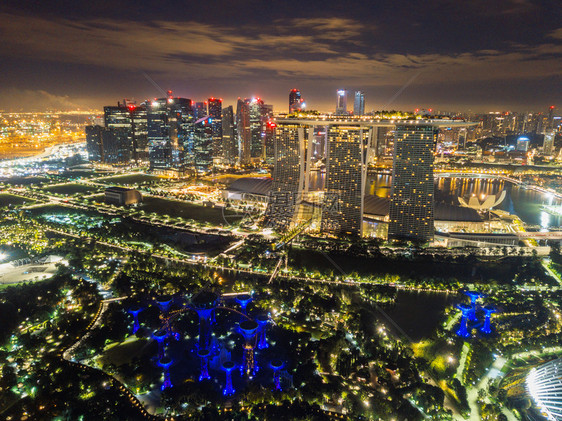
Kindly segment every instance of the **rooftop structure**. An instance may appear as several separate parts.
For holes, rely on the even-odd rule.
[[[549,362],[537,368],[532,368],[526,379],[526,388],[534,403],[541,413],[550,421],[562,421],[562,360],[560,358]]]
[[[502,203],[506,196],[506,192],[504,189],[499,196],[499,197],[493,194],[486,196],[482,202],[475,196],[470,197],[469,201],[467,203],[462,197],[458,197],[459,203],[463,206],[472,208],[478,210],[488,210],[497,206]]]

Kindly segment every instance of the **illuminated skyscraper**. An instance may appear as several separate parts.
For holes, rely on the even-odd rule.
[[[438,127],[462,127],[478,124],[449,120],[411,120],[397,126],[395,121],[349,117],[337,117],[323,116],[316,119],[288,117],[275,119],[275,155],[272,187],[265,218],[266,224],[282,232],[291,226],[298,227],[302,223],[310,221],[311,225],[322,232],[341,234],[361,235],[367,164],[376,152],[379,133],[396,126],[393,186],[390,213],[389,237],[394,238],[406,238],[426,240],[433,238],[433,153]],[[318,179],[322,178],[325,168],[325,183],[318,184]]]
[[[236,125],[240,148],[240,164],[247,164],[264,160],[266,157],[266,143],[273,143],[268,141],[268,136],[267,123],[273,112],[271,105],[264,104],[264,101],[258,98],[240,100],[239,97],[237,107],[237,120]]]
[[[296,111],[304,109],[306,106],[304,99],[301,97],[301,93],[300,90],[296,89],[292,89],[289,94],[289,113],[292,113]]]
[[[126,159],[138,161],[144,161],[148,159],[147,120],[147,114],[145,105],[138,106],[133,102],[125,100],[116,106],[108,106],[104,107],[104,120],[105,132],[115,132],[114,134],[104,133],[108,140],[108,148],[113,150],[107,157],[105,162],[125,162]],[[119,150],[119,158],[116,157],[117,150]],[[129,154],[125,149],[130,148]],[[124,140],[126,135],[129,140]]]
[[[365,110],[364,93],[361,91],[357,91],[355,92],[354,105],[354,109],[353,114],[357,116],[360,116],[365,114]]]
[[[106,127],[101,131],[103,152],[103,162],[110,164],[129,164],[133,159],[133,149],[131,141],[132,141],[130,128],[124,127],[118,127],[110,128]]]
[[[86,140],[86,144],[88,156],[88,160],[94,162],[103,162],[103,152],[102,135],[103,127],[98,125],[85,126]]]
[[[278,229],[284,229],[294,222],[298,204],[305,186],[305,151],[310,127],[296,122],[287,121],[276,125],[275,132],[275,153],[272,188],[270,198],[265,217],[267,224]]]
[[[224,158],[224,163],[227,165],[236,165],[239,159],[239,155],[238,142],[235,131],[233,107],[229,106],[223,109],[222,120],[222,142]]]
[[[212,120],[208,115],[194,122],[193,133],[193,152],[190,154],[193,160],[193,164],[197,170],[205,170],[211,167],[213,162],[213,131]]]
[[[133,144],[135,159],[138,161],[148,161],[149,157],[148,135],[147,126],[147,109],[145,105],[135,106],[137,105],[129,105],[128,107],[131,117],[133,140]]]
[[[410,239],[424,241],[432,240],[434,233],[434,190],[433,171],[434,147],[437,135],[437,129],[432,126],[416,125],[397,125],[395,132],[391,198],[389,220],[388,239]]]
[[[265,159],[265,146],[264,123],[263,117],[264,115],[264,101],[258,98],[253,98],[249,103],[251,140],[250,149],[250,156],[252,161],[257,160],[259,161]]]
[[[546,126],[546,131],[549,131],[553,129],[554,115],[554,109],[555,109],[554,105],[553,105],[549,107],[549,109]]]
[[[553,155],[554,151],[554,144],[555,132],[551,131],[544,134],[543,149],[543,154],[547,156]]]
[[[207,104],[207,102],[195,102],[192,107],[193,109],[193,114],[196,120],[197,120],[204,117],[208,115]]]
[[[147,105],[147,130],[148,134],[150,167],[152,171],[178,176],[184,175],[189,160],[185,159],[190,157],[193,147],[193,139],[194,119],[190,100],[185,98],[175,98],[171,96],[155,100]]]
[[[212,153],[213,161],[220,163],[224,158],[222,131],[222,99],[214,98],[209,98],[208,103],[208,112],[210,119],[209,123],[210,123],[212,130]]]
[[[347,115],[347,90],[345,89],[339,89],[337,92],[336,111],[336,115]]]
[[[300,103],[301,98],[301,94],[300,90],[296,89],[292,89],[289,94],[289,113],[290,113],[294,112],[295,108],[296,105]]]
[[[263,143],[265,159],[268,164],[273,164],[274,160],[274,130],[275,126],[272,122],[273,114],[273,106],[268,104],[263,104],[261,110],[261,135],[263,139]]]
[[[118,103],[118,106],[108,106],[104,107],[104,122],[105,130],[102,131],[102,143],[104,151],[103,156],[103,162],[110,163],[127,163],[133,159],[134,153],[133,131],[131,113],[127,107]]]
[[[236,122],[237,133],[240,157],[239,161],[241,165],[245,165],[251,163],[251,156],[250,149],[252,137],[250,127],[250,113],[249,100],[243,100],[239,98],[237,103]]]
[[[339,234],[362,234],[362,223],[364,188],[366,149],[373,132],[367,128],[359,126],[333,124],[328,127],[328,134],[326,168],[326,184],[324,202],[322,209],[322,230]]]
[[[292,224],[297,223],[300,218],[310,218],[312,214],[304,212],[305,208],[310,210],[310,205],[306,204],[299,217],[299,210],[303,202],[317,201],[316,206],[321,207],[321,223],[322,231],[340,234],[362,234],[362,215],[367,149],[375,139],[376,129],[371,127],[365,127],[348,122],[313,120],[308,121],[287,119],[275,121],[275,154],[272,190],[266,216],[267,222],[278,229],[283,229]],[[326,181],[324,194],[308,196],[310,172],[314,161],[318,161],[315,148],[319,132],[323,136],[322,143],[326,143]]]

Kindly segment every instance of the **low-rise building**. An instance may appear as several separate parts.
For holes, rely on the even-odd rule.
[[[142,196],[140,192],[134,189],[127,188],[121,187],[110,187],[105,190],[105,204],[125,205],[129,205],[138,203],[142,201]]]

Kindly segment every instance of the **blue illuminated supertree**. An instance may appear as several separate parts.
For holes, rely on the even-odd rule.
[[[133,316],[134,320],[133,325],[133,329],[132,333],[134,334],[139,330],[140,326],[138,318],[138,315],[143,309],[137,306],[131,308],[128,312]]]
[[[244,348],[244,366],[243,371],[246,375],[251,377],[255,374],[256,370],[254,358],[254,351],[256,340],[256,334],[258,327],[257,321],[249,320],[245,320],[239,323],[239,327],[240,331],[244,337],[245,341]]]
[[[236,367],[236,365],[231,361],[225,361],[222,365],[222,369],[225,371],[226,375],[226,380],[225,387],[223,390],[223,395],[228,396],[233,395],[235,392],[232,382],[232,372]]]
[[[168,316],[169,311],[172,303],[173,298],[168,295],[161,295],[155,299],[156,302],[161,312],[161,316],[160,316],[162,323],[162,327],[165,328],[168,334],[172,335],[170,328]]]
[[[461,310],[462,314],[462,315],[459,328],[456,333],[458,334],[456,335],[466,338],[470,336],[470,335],[467,329],[467,320],[471,311],[471,306],[470,306],[466,304],[459,304],[457,307]]]
[[[156,298],[156,302],[159,308],[163,314],[167,314],[169,310],[173,300],[171,296],[167,295],[162,295]]]
[[[279,372],[283,367],[284,365],[282,361],[277,359],[271,361],[270,365],[273,370],[274,374],[274,381],[275,387],[277,390],[281,390],[281,388]]]
[[[210,351],[207,349],[199,349],[198,354],[201,360],[201,371],[199,379],[199,381],[201,381],[205,379],[210,379],[209,371],[208,366],[208,360],[210,355]]]
[[[211,344],[211,317],[217,306],[219,299],[218,295],[212,292],[205,291],[192,298],[192,305],[199,317],[199,349],[209,349]]]
[[[467,318],[471,321],[475,321],[477,320],[476,313],[476,302],[482,295],[482,294],[476,291],[468,291],[464,293],[470,298],[471,306],[471,310]]]
[[[260,349],[264,349],[268,347],[268,344],[266,338],[266,331],[267,325],[269,321],[269,317],[268,316],[264,314],[259,314],[255,319],[258,325],[258,343],[257,348]]]
[[[173,362],[171,358],[165,356],[158,361],[158,365],[163,368],[164,372],[164,381],[162,385],[161,390],[164,390],[168,388],[172,387],[172,385],[169,372],[169,368]]]
[[[252,301],[252,297],[248,294],[243,294],[236,297],[235,300],[239,303],[241,307],[242,313],[246,314],[248,304]]]
[[[163,358],[165,353],[165,342],[169,333],[166,330],[162,329],[157,331],[153,334],[153,338],[158,342],[158,352],[159,358]]]
[[[492,306],[488,305],[482,308],[485,314],[485,318],[484,323],[480,330],[482,333],[486,334],[490,334],[491,332],[491,317],[492,313],[496,312],[496,309]]]

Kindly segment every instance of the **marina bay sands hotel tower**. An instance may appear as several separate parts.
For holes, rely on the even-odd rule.
[[[389,238],[428,241],[433,238],[433,211],[434,207],[433,184],[433,161],[434,145],[439,127],[467,126],[472,124],[464,121],[439,119],[423,120],[382,120],[371,117],[331,116],[313,116],[293,118],[277,118],[274,138],[275,162],[272,187],[265,219],[266,224],[280,231],[308,223],[321,232],[339,235],[362,235],[363,214],[367,166],[375,153],[379,127],[395,127],[395,142],[392,189],[390,207]]]

